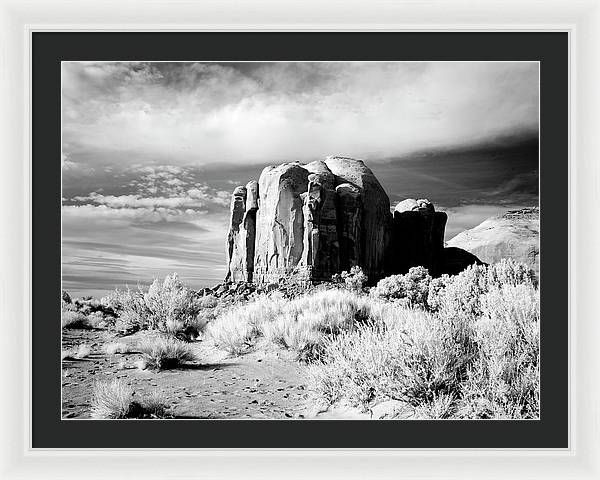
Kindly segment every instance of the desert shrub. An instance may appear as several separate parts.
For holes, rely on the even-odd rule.
[[[319,345],[324,337],[354,328],[355,325],[369,321],[370,315],[368,298],[362,295],[357,295],[345,289],[320,290],[291,300],[266,295],[246,304],[231,307],[220,315],[208,325],[207,333],[218,347],[236,355],[242,354],[252,348],[258,337],[263,337],[272,344],[295,351],[301,359],[308,360],[318,355]]]
[[[458,406],[454,394],[439,393],[441,394],[435,394],[431,402],[419,405],[416,409],[416,415],[418,418],[431,419],[445,419],[452,418],[456,416]]]
[[[443,276],[430,282],[427,300],[428,307],[433,311],[438,311],[441,315],[446,317],[463,316],[477,318],[482,314],[481,305],[481,300],[486,293],[492,289],[506,285],[529,285],[536,288],[535,274],[528,266],[517,262],[511,259],[503,259],[494,265],[472,265],[455,276]]]
[[[158,279],[154,281],[144,296],[145,303],[150,313],[148,320],[150,328],[157,329],[162,331],[169,330],[169,324],[177,322],[186,326],[195,320],[199,312],[200,308],[195,293],[189,289],[179,281],[177,274],[173,274],[166,277],[162,283]]]
[[[383,390],[396,379],[397,364],[395,360],[397,353],[403,346],[404,342],[399,330],[393,330],[391,335],[386,329],[379,326],[375,328],[359,327],[355,332],[346,332],[325,341],[320,361],[309,365],[309,384],[312,392],[318,401],[323,401],[328,405],[344,400],[352,405],[364,408],[377,397],[383,396]]]
[[[139,401],[134,399],[134,390],[121,379],[115,379],[108,382],[96,381],[93,386],[91,405],[91,417],[97,419],[116,419],[139,418],[163,418],[167,415],[168,407],[164,398],[159,394],[154,394],[141,398]]]
[[[367,274],[365,274],[360,266],[352,266],[349,272],[345,271],[341,272],[341,277],[344,283],[348,289],[355,291],[361,291],[366,284],[368,280]]]
[[[97,329],[107,327],[110,321],[107,319],[112,317],[105,318],[101,312],[97,311],[88,315],[88,322],[91,328]]]
[[[250,312],[244,312],[247,314],[241,317],[237,314],[244,310],[239,307],[230,310],[219,316],[218,319],[210,323],[207,328],[207,333],[217,347],[222,349],[235,356],[239,356],[249,350],[253,344],[253,339],[257,337],[259,333],[256,326],[252,320]],[[260,305],[256,304],[249,307],[260,307]]]
[[[431,280],[427,294],[427,306],[428,310],[435,312],[439,311],[442,307],[442,303],[445,289],[452,280],[450,279],[454,278],[447,275],[442,275],[441,277],[433,278]]]
[[[156,338],[147,338],[142,341],[139,346],[139,350],[142,354],[145,363],[148,368],[159,370],[176,368],[187,362],[194,361],[196,358],[189,345],[181,341],[171,338],[154,337]]]
[[[461,415],[470,418],[536,418],[539,414],[539,293],[532,284],[505,285],[494,287],[482,297],[482,315],[474,325],[474,334],[478,349],[478,355],[470,370],[468,379],[462,387]]]
[[[121,330],[133,331],[141,329],[156,330],[186,340],[195,338],[199,335],[198,326],[202,324],[197,322],[198,315],[203,307],[195,292],[184,285],[175,273],[166,277],[162,282],[156,279],[145,293],[141,287],[135,290],[116,291],[109,296],[104,298],[103,302],[116,311],[119,317],[115,327]]]
[[[308,361],[313,360],[320,355],[323,333],[314,327],[318,325],[319,319],[315,317],[314,312],[306,312],[297,316],[289,315],[282,315],[275,320],[270,322],[266,322],[261,325],[261,332],[268,341],[274,344],[296,352],[298,359],[304,361]]]
[[[88,317],[82,313],[75,311],[63,309],[61,312],[61,322],[62,328],[71,329],[87,329],[91,327],[88,321]]]
[[[394,399],[406,401],[414,406],[429,404],[442,394],[448,395],[458,391],[461,380],[465,377],[467,369],[472,357],[472,343],[460,323],[441,322],[436,317],[421,310],[410,310],[396,306],[391,308],[403,310],[403,314],[392,322],[368,324],[328,340],[320,361],[311,366],[312,389],[321,400],[343,399],[365,409],[376,399]],[[335,394],[332,390],[332,384],[340,388]]]
[[[427,308],[427,300],[431,278],[426,268],[418,266],[410,268],[409,272],[403,275],[394,275],[380,280],[376,286],[371,289],[371,294],[376,297],[388,300],[397,300],[407,306],[423,308]]]
[[[204,309],[213,308],[217,306],[219,302],[217,297],[213,295],[207,295],[205,296],[200,298],[198,302],[199,307]]]
[[[429,293],[440,301],[441,307],[432,311],[410,308],[396,302],[380,302],[376,296],[370,296],[369,322],[324,339],[319,357],[310,367],[310,384],[315,400],[329,404],[345,402],[367,409],[378,400],[396,399],[409,403],[421,418],[539,418],[539,291],[528,275],[497,275],[506,268],[505,264],[499,269],[472,269],[459,277],[443,277],[430,282]],[[462,298],[448,298],[449,292]],[[438,289],[444,293],[437,296],[434,289]],[[509,265],[509,272],[519,271]]]
[[[486,271],[487,282],[490,288],[493,286],[530,284],[537,288],[537,280],[534,272],[530,267],[525,264],[517,262],[509,258],[503,258],[497,263],[487,266]]]

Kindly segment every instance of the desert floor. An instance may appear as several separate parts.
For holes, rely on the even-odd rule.
[[[191,343],[199,361],[177,369],[160,371],[141,369],[135,365],[143,358],[136,351],[136,345],[147,332],[139,332],[131,336],[119,337],[105,330],[74,330],[64,329],[62,339],[64,351],[82,344],[90,345],[92,351],[87,357],[80,359],[63,359],[62,364],[62,414],[65,419],[90,419],[91,393],[94,381],[122,378],[132,387],[137,396],[159,391],[167,398],[173,418],[198,419],[285,419],[352,417],[357,417],[356,412],[319,412],[310,404],[306,390],[306,366],[297,362],[287,351],[258,351],[234,358],[228,358],[227,354],[211,347],[208,342],[198,341]],[[129,347],[129,353],[108,355],[104,350],[106,345],[113,342],[124,343]]]

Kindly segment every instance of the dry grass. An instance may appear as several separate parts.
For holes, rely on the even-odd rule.
[[[92,406],[91,413],[92,418],[97,419],[157,418],[165,418],[168,414],[168,406],[164,397],[159,394],[154,394],[141,398],[139,401],[134,399],[134,394],[133,389],[120,379],[115,379],[108,382],[103,382],[99,381],[94,383],[91,402]]]
[[[145,367],[160,370],[177,368],[187,362],[191,362],[197,360],[189,345],[177,339],[156,337],[144,339],[139,345],[139,349],[143,356],[145,363]]]
[[[309,360],[320,350],[320,345],[326,336],[353,329],[356,325],[369,320],[369,299],[365,296],[342,289],[330,289],[303,296],[290,301],[276,297],[264,296],[250,303],[228,309],[207,326],[207,334],[214,342],[216,346],[225,350],[234,355],[240,355],[250,350],[258,337],[263,337],[272,344],[295,351],[301,359]]]
[[[217,347],[228,352],[232,355],[237,356],[247,352],[253,345],[253,340],[259,333],[252,321],[247,317],[240,319],[237,314],[238,309],[232,309],[219,317],[208,325],[207,333]]]
[[[89,329],[90,327],[87,316],[79,312],[65,309],[61,313],[61,322],[62,328],[71,329]]]
[[[478,315],[472,313],[472,302],[463,302],[465,309],[453,317],[403,307],[389,303],[372,304],[370,312],[373,322],[326,339],[319,361],[310,366],[311,387],[315,400],[327,404],[343,401],[368,410],[369,406],[380,400],[395,399],[412,404],[420,418],[539,418],[539,291],[530,283],[493,286],[478,299]]]
[[[133,392],[132,388],[120,379],[115,379],[109,382],[98,382],[94,383],[91,403],[92,404],[91,417],[97,419],[118,419],[129,418],[131,411]]]

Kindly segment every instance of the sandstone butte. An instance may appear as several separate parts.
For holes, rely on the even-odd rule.
[[[444,249],[444,237],[447,215],[443,212],[436,212],[433,204],[425,199],[407,199],[397,204],[392,212],[389,198],[374,174],[363,161],[345,157],[331,156],[325,159],[303,164],[295,162],[265,167],[258,180],[235,188],[232,196],[230,222],[227,244],[227,282],[276,283],[283,279],[301,282],[329,281],[333,275],[357,265],[361,267],[372,282],[391,274],[405,273],[412,266],[424,266],[435,276],[445,273],[454,274],[473,263],[481,263],[475,255],[457,246]]]

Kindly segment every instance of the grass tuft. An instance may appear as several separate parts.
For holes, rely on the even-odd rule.
[[[94,383],[91,402],[92,406],[91,413],[92,418],[98,419],[159,418],[165,418],[168,414],[168,407],[165,397],[160,394],[154,394],[141,398],[139,401],[134,399],[134,393],[132,388],[119,378],[108,382],[103,382],[99,381]]]
[[[187,362],[191,362],[197,360],[189,345],[184,342],[174,339],[157,337],[143,340],[139,345],[139,349],[143,356],[146,368],[161,370],[177,368]]]
[[[61,322],[62,328],[69,329],[89,329],[90,325],[87,316],[80,312],[75,311],[71,310],[62,310],[61,315]]]

